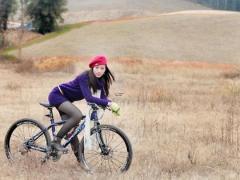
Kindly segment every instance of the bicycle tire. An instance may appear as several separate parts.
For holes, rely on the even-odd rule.
[[[42,133],[39,137],[43,139],[38,140],[37,138],[37,141],[32,143],[39,144],[40,144],[40,141],[41,140],[41,142],[44,141],[42,145],[43,145],[45,149],[46,147],[50,145],[51,141],[51,139],[49,133],[42,124],[32,119],[20,119],[11,125],[5,137],[4,144],[5,153],[8,159],[12,161],[15,161],[16,159],[21,160],[23,156],[23,155],[32,153],[32,154],[36,155],[33,157],[38,158],[35,153],[41,153],[38,155],[42,155],[43,152],[42,152],[35,150],[28,149],[25,147],[23,147],[23,144],[26,139],[32,137],[34,133],[42,131]],[[17,152],[14,152],[14,144],[17,148]],[[35,131],[31,130],[30,134],[30,129],[31,127],[35,128]],[[19,154],[21,158],[16,158]],[[28,135],[25,135],[26,131],[28,132]],[[23,128],[27,127],[28,129],[26,130]],[[20,143],[15,144],[13,143],[18,142]]]
[[[118,169],[117,167],[115,172],[119,172],[122,173],[127,171],[129,168],[131,164],[133,156],[132,146],[128,138],[124,132],[118,128],[114,126],[110,125],[103,125],[105,124],[99,125],[99,129],[100,127],[102,134],[104,131],[109,132],[107,133],[111,132],[115,135],[118,135],[118,139],[119,137],[124,143],[126,152],[121,152],[121,154],[119,150],[117,154],[116,151],[112,151],[119,145],[115,145],[115,147],[112,147],[114,146],[109,144],[112,142],[114,143],[113,140],[116,137],[112,137],[111,142],[110,140],[106,138],[106,133],[102,135],[105,142],[105,143],[109,148],[111,153],[112,150],[111,157],[105,157],[99,152],[95,151],[94,153],[100,155],[101,158],[98,160],[102,161],[105,160],[105,162],[100,162],[102,163],[99,165],[103,167],[103,163],[105,163],[105,166],[107,166],[106,163],[107,163],[109,168],[105,167],[104,171],[100,168],[100,170],[92,168],[87,161],[84,145],[84,138],[82,138],[82,139],[79,146],[79,154],[78,152],[81,167],[88,172],[95,172],[114,173],[111,171],[116,169],[110,167],[110,162],[111,164],[116,166],[117,162],[117,161],[121,162],[119,161],[121,160],[116,160],[117,157],[113,157],[114,155],[119,156],[119,157],[123,155],[123,153],[127,153],[125,161]],[[97,132],[97,128],[92,128],[91,131],[91,135],[95,134]],[[114,165],[113,160],[116,161]],[[100,148],[97,144],[97,148]],[[97,163],[99,163],[97,159]]]

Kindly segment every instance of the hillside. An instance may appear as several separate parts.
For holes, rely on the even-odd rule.
[[[210,10],[202,11],[186,11],[167,13],[153,17],[129,19],[114,21],[96,22],[82,28],[74,30],[59,37],[25,48],[23,52],[26,57],[41,56],[72,55],[83,56],[91,56],[100,53],[104,53],[112,57],[118,57],[118,56],[155,59],[172,60],[204,61],[215,62],[236,63],[240,62],[240,51],[236,51],[240,48],[240,43],[237,37],[240,37],[240,30],[239,13],[220,11],[214,11]]]
[[[105,0],[107,1],[95,0],[84,1],[74,0],[68,0],[67,9],[68,7],[68,12],[64,15],[65,23],[74,23],[82,21],[97,20],[115,19],[123,17],[128,17],[151,16],[156,15],[160,13],[172,12],[186,10],[190,10],[209,9],[196,3],[191,2],[184,0],[167,0],[169,1],[161,0],[124,0],[120,1],[116,0]]]

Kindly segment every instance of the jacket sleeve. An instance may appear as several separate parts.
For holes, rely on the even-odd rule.
[[[88,85],[88,77],[86,76],[83,76],[79,77],[79,85],[82,92],[82,94],[87,102],[94,103],[99,104],[97,105],[107,106],[107,105],[109,101],[108,99],[103,97],[103,98],[104,99],[100,98],[93,97],[90,89]],[[102,96],[102,91],[101,93],[101,98]]]

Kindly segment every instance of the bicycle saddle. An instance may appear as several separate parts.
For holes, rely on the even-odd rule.
[[[39,104],[46,108],[53,108],[55,106],[52,106],[48,103],[41,103]]]

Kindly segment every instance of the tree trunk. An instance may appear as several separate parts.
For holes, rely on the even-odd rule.
[[[22,44],[24,33],[24,4],[23,0],[20,0],[20,4],[21,18],[20,16],[21,24],[20,31],[18,35],[19,39],[18,48],[18,59],[21,60],[22,58]]]

